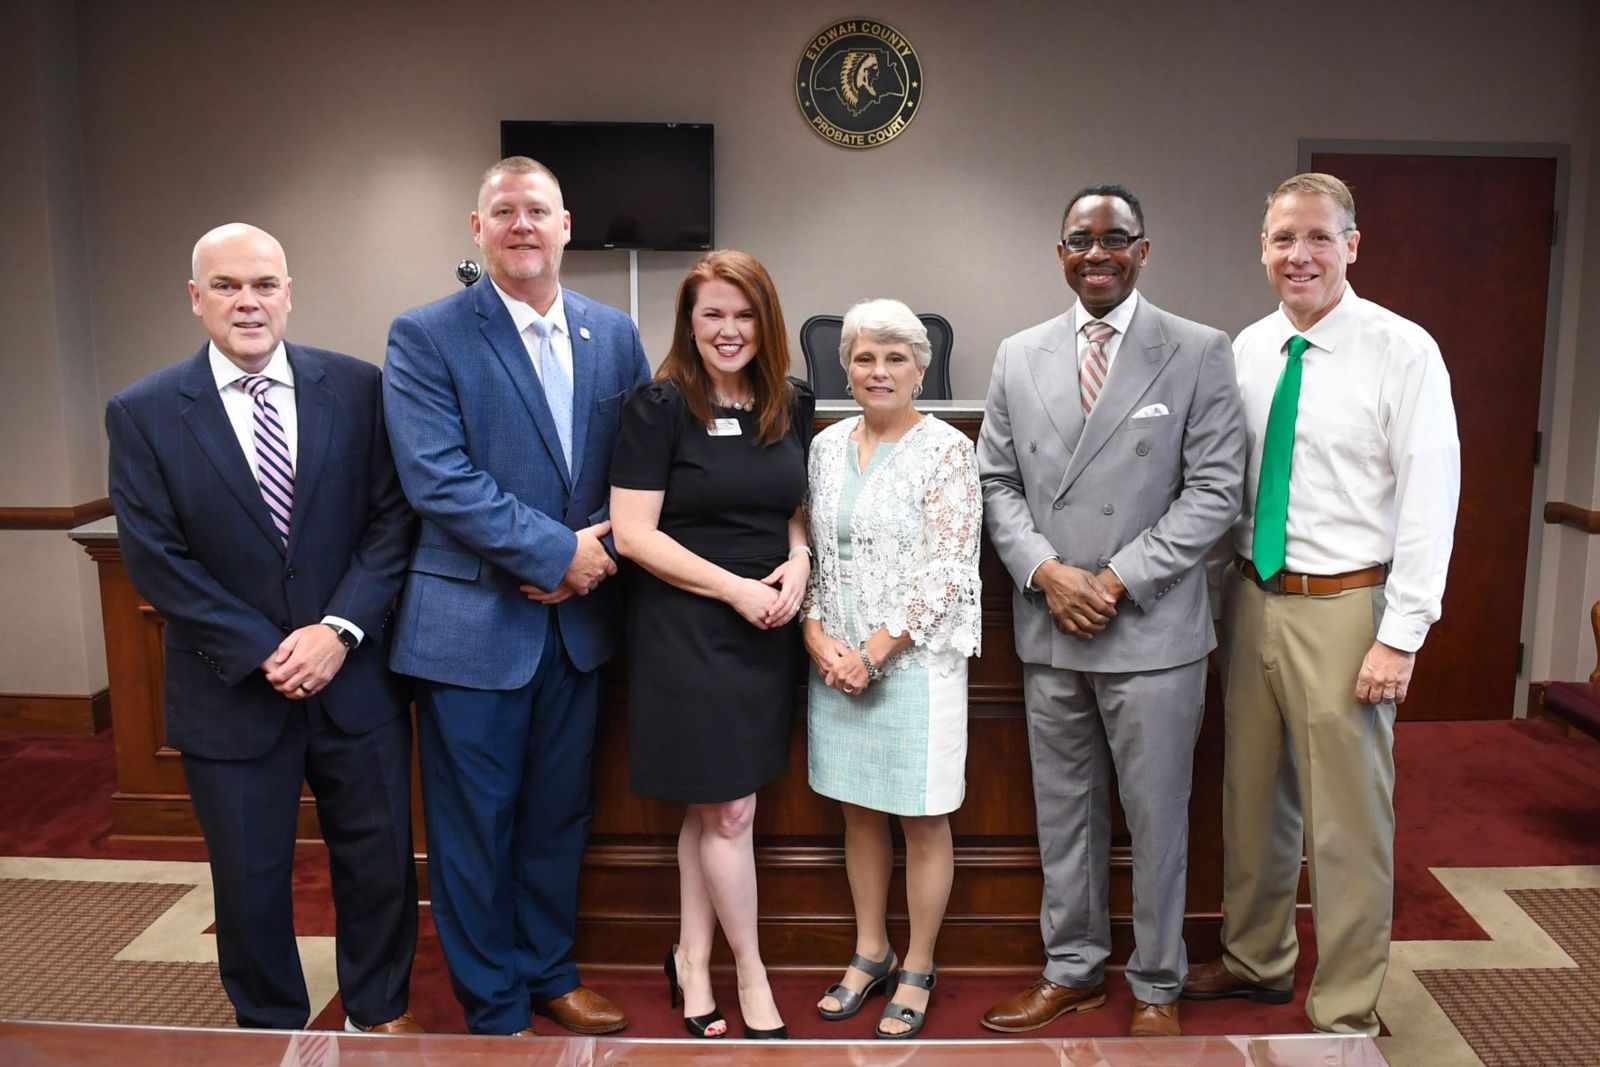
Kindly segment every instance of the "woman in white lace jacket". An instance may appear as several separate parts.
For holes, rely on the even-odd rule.
[[[893,855],[888,816],[900,816],[906,843],[910,940],[894,998],[878,1023],[878,1037],[907,1038],[920,1031],[934,979],[933,951],[954,875],[949,815],[964,798],[968,658],[980,650],[978,560],[983,508],[973,445],[960,431],[912,406],[931,355],[925,327],[902,302],[876,299],[853,306],[844,320],[840,359],[863,415],[843,420],[814,437],[808,465],[808,524],[815,561],[803,607],[805,644],[814,666],[809,693],[809,779],[814,791],[842,801],[846,858],[857,923],[856,953],[841,982],[829,988],[817,1006],[825,1020],[850,1018],[870,994],[887,989],[899,962],[889,944],[885,918]]]

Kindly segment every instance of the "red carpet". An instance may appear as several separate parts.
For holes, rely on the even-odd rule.
[[[1484,935],[1427,870],[1431,867],[1600,864],[1600,742],[1567,737],[1547,723],[1503,722],[1403,723],[1397,728],[1397,883],[1395,935],[1397,939],[1478,939]],[[113,743],[108,733],[91,739],[0,736],[0,855],[189,860],[204,859],[200,845],[109,841],[109,798],[114,787]],[[1184,1005],[1183,1028],[1191,1034],[1305,1032],[1303,998],[1315,957],[1309,922],[1301,922],[1302,954],[1294,1003],[1271,1008],[1235,1001]],[[935,991],[925,1037],[968,1038],[987,1034],[976,1022],[988,1005],[1026,985],[1026,977],[950,976]],[[589,970],[585,982],[622,1003],[633,1017],[631,1036],[681,1036],[679,1016],[668,1007],[660,972]],[[811,1006],[835,974],[775,974],[774,991],[796,1037],[869,1037],[883,1001],[876,998],[855,1020],[833,1024],[820,1021]],[[465,1028],[426,909],[412,985],[412,1008],[420,1023],[433,1031],[460,1032]],[[305,935],[332,935],[325,858],[319,846],[302,847],[296,865],[297,927]],[[1124,1033],[1131,1006],[1126,984],[1113,975],[1107,1008],[1061,1019],[1040,1033],[1050,1037],[1109,1036]],[[732,973],[717,975],[719,1003],[738,1029]],[[318,1020],[319,1025],[336,1026],[343,1018],[335,1002]],[[535,1025],[553,1033],[555,1024],[540,1019]]]

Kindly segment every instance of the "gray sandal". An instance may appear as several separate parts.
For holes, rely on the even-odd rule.
[[[890,1040],[909,1039],[915,1037],[924,1026],[927,1011],[920,1011],[891,1000],[884,1010],[875,1033],[876,1038]],[[936,985],[936,967],[929,973],[914,972],[902,969],[899,973],[899,984],[913,986],[931,991]],[[889,1033],[882,1029],[883,1021],[897,1019],[907,1024],[910,1028],[902,1033]]]
[[[887,982],[895,972],[898,960],[891,946],[883,960],[873,961],[855,953],[847,967],[852,967],[868,975],[871,980],[863,990],[858,992],[842,984],[835,984],[827,988],[823,996],[833,996],[841,1006],[838,1010],[829,1010],[818,1006],[819,1015],[826,1021],[841,1021],[851,1018],[859,1012],[867,998],[878,992],[887,992]]]

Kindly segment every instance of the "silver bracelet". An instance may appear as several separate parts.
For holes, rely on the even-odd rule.
[[[867,651],[865,641],[857,649],[858,654],[867,671],[870,681],[876,681],[882,678],[883,672],[873,661]]]
[[[801,544],[792,547],[789,551],[788,558],[793,559],[798,552],[803,552],[813,560],[815,555],[809,545]]]

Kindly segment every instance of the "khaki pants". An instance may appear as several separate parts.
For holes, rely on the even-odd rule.
[[[1266,593],[1230,565],[1223,593],[1223,675],[1226,703],[1226,756],[1224,790],[1224,963],[1236,976],[1276,988],[1291,988],[1298,949],[1294,921],[1302,839],[1308,861],[1318,963],[1307,1000],[1307,1015],[1319,1031],[1377,1034],[1376,1004],[1387,966],[1393,905],[1393,704],[1363,705],[1354,696],[1360,664],[1373,643],[1383,608],[1382,586],[1353,590],[1325,598]]]

